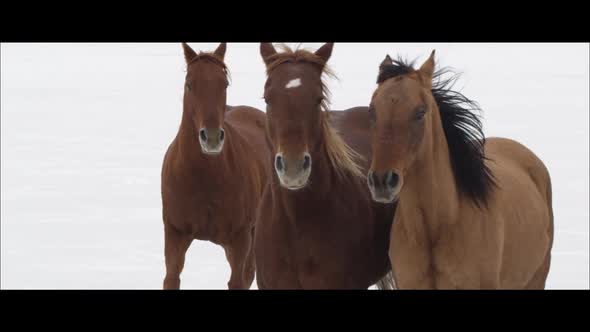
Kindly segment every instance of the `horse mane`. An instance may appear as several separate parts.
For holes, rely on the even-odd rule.
[[[380,84],[389,79],[399,77],[403,75],[409,74],[415,71],[414,67],[414,62],[408,63],[408,61],[400,57],[394,60],[392,58],[392,64],[381,64],[379,68],[379,74],[377,80],[377,84]]]
[[[447,140],[454,177],[459,190],[472,199],[477,206],[486,205],[492,187],[496,185],[493,174],[485,163],[486,159],[484,151],[484,146],[486,141],[481,120],[475,112],[482,113],[478,103],[468,98],[461,93],[453,90],[454,85],[460,76],[449,68],[443,68],[436,71],[433,75],[431,92],[438,107],[444,132]],[[389,64],[382,65],[377,81],[379,84],[389,79],[414,72],[413,63],[409,63],[400,57]],[[447,78],[442,77],[447,74],[452,74]]]
[[[271,73],[277,66],[288,62],[295,63],[301,62],[308,63],[315,65],[322,72],[321,87],[323,96],[321,105],[322,115],[322,122],[321,127],[329,161],[339,177],[344,177],[347,172],[356,177],[364,177],[362,169],[358,162],[364,158],[346,144],[336,129],[329,123],[329,104],[331,95],[324,79],[325,76],[332,78],[336,78],[336,76],[323,59],[308,50],[298,48],[294,50],[284,44],[278,45],[282,52],[279,52],[265,59],[269,64],[267,67],[267,75]]]
[[[208,52],[204,52],[200,51],[194,58],[187,62],[187,68],[192,64],[201,60],[209,61],[218,65],[221,66],[228,82],[230,81],[231,77],[229,70],[227,66],[223,60],[213,53]]]

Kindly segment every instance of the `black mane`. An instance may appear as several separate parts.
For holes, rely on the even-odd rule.
[[[391,60],[393,64],[381,64],[379,68],[379,74],[377,80],[377,84],[380,84],[388,79],[400,76],[411,73],[411,72],[415,71],[413,67],[413,63],[408,63],[405,59],[404,61],[401,57],[395,60]]]
[[[434,73],[432,81],[432,94],[439,108],[443,128],[447,140],[454,177],[459,190],[473,200],[477,206],[486,205],[490,191],[495,184],[494,176],[491,171],[485,164],[486,158],[484,154],[485,138],[480,118],[474,111],[481,112],[479,105],[462,94],[452,89],[460,75],[447,68],[441,68]],[[377,83],[381,83],[389,79],[414,72],[413,63],[408,63],[400,58],[392,60],[392,64],[381,65]],[[442,78],[446,74],[451,74],[450,78]]]

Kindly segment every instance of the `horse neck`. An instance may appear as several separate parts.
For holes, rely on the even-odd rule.
[[[236,135],[233,127],[224,122],[225,140],[223,150],[218,156],[209,156],[202,153],[200,145],[198,141],[198,131],[195,127],[193,122],[185,112],[183,117],[177,137],[178,141],[180,158],[184,166],[193,171],[190,173],[194,176],[202,175],[209,176],[213,172],[222,172],[230,165],[229,161],[232,160],[235,153],[235,144],[234,140],[239,139],[239,135]]]
[[[456,222],[460,202],[457,187],[452,169],[448,145],[437,107],[433,115],[432,128],[432,134],[424,143],[424,158],[415,161],[413,166],[405,175],[403,193],[400,197],[400,201],[396,213],[396,221],[399,220],[406,225],[406,229],[413,230],[418,233],[427,232],[430,239],[436,238],[441,226]]]
[[[337,185],[336,176],[336,172],[332,164],[329,159],[326,144],[322,141],[318,150],[311,153],[311,155],[313,162],[313,166],[309,181],[310,181],[310,193],[314,198],[325,197],[333,191],[335,185]]]

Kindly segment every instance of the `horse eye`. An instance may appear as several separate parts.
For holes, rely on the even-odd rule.
[[[192,90],[192,86],[191,86],[190,82],[186,82],[186,88],[189,92],[190,91]]]
[[[417,120],[421,120],[425,118],[424,117],[426,113],[426,109],[423,105],[422,107],[419,107],[415,115],[415,119]]]

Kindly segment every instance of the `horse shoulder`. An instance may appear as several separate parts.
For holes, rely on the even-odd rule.
[[[489,211],[494,214],[493,220],[487,221],[499,223],[496,227],[501,227],[503,270],[519,270],[523,273],[504,273],[503,283],[517,287],[521,286],[544,260],[553,240],[553,229],[551,198],[551,184],[549,174],[544,164],[533,152],[518,142],[503,138],[492,138],[486,142],[486,155],[490,158],[488,164],[494,175],[498,185],[491,196]],[[508,280],[508,276],[513,279]]]

